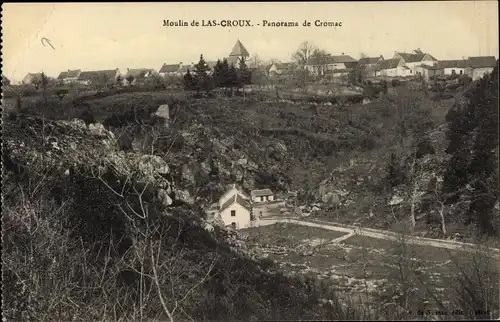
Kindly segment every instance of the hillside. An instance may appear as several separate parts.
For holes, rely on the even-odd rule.
[[[197,206],[184,203],[168,162],[158,156],[129,151],[121,151],[114,135],[99,125],[86,126],[83,121],[55,121],[22,115],[5,123],[4,132],[3,188],[4,196],[3,211],[4,241],[3,246],[4,316],[13,320],[95,320],[104,318],[122,321],[159,318],[163,320],[236,320],[345,318],[342,308],[319,306],[319,298],[334,298],[332,294],[313,286],[310,281],[288,278],[274,272],[273,263],[256,260],[246,253],[244,244],[234,232],[207,223]]]
[[[349,317],[332,292],[306,279],[286,277],[276,272],[274,264],[252,257],[237,234],[206,219],[203,208],[218,199],[228,184],[239,183],[246,189],[268,187],[280,194],[290,191],[298,191],[298,201],[305,213],[315,204],[310,216],[327,220],[395,230],[403,223],[414,223],[414,233],[435,237],[451,236],[457,232],[467,237],[495,234],[497,228],[493,210],[497,202],[493,169],[498,159],[498,131],[498,95],[494,76],[452,99],[438,100],[410,86],[402,86],[368,104],[323,105],[304,101],[291,102],[266,100],[258,95],[236,96],[196,95],[189,92],[151,92],[104,95],[85,100],[55,99],[30,102],[4,116],[3,178],[4,192],[4,278],[10,317],[15,320],[32,318],[91,319],[104,316],[123,321],[157,317],[172,320],[344,319]],[[170,124],[155,114],[161,104],[170,105]],[[326,298],[332,300],[333,306],[316,305]],[[484,171],[474,172],[481,160]],[[484,190],[493,192],[483,199]]]
[[[416,230],[430,237],[442,237],[442,228],[438,206],[435,199],[436,181],[442,177],[449,156],[446,152],[448,127],[445,117],[450,107],[461,104],[460,97],[444,100],[436,100],[408,84],[396,88],[394,94],[379,98],[368,104],[348,104],[341,106],[328,106],[305,102],[280,102],[263,100],[258,96],[238,97],[209,97],[194,99],[190,93],[128,93],[89,100],[75,106],[68,102],[54,102],[55,106],[47,111],[36,106],[27,109],[32,114],[42,114],[49,118],[70,120],[76,117],[92,122],[101,123],[115,134],[122,149],[144,153],[153,151],[166,160],[179,187],[178,196],[188,203],[205,206],[215,201],[229,183],[239,182],[247,189],[269,187],[277,192],[298,191],[300,204],[320,203],[322,209],[312,214],[323,219],[389,229],[408,221],[410,211],[416,219]],[[171,123],[168,129],[154,114],[158,105],[169,103]],[[447,226],[448,235],[458,232],[470,236],[467,226],[451,221]],[[388,205],[391,200],[402,200],[396,205]]]

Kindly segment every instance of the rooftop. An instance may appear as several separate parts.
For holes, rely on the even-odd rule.
[[[260,189],[256,190],[252,190],[251,192],[251,196],[256,197],[264,196],[268,196],[273,195],[273,192],[269,189]]]

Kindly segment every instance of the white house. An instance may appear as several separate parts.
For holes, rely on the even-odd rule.
[[[411,69],[405,65],[404,60],[399,58],[384,60],[379,63],[380,68],[379,75],[389,77],[403,77],[411,75]]]
[[[445,76],[450,75],[456,74],[457,75],[461,75],[466,74],[467,59],[462,59],[464,60],[446,60],[440,61],[438,62],[438,66],[443,69],[443,73]]]
[[[179,70],[180,70],[182,66],[182,62],[178,63],[180,64],[163,64],[158,73],[161,77],[170,76],[178,76],[180,75]]]
[[[274,196],[273,192],[269,189],[262,189],[258,190],[252,190],[251,193],[251,199],[252,201],[257,203],[261,202],[265,202],[274,201]]]
[[[252,219],[251,212],[252,214],[252,210],[248,200],[244,199],[239,193],[236,193],[231,196],[225,203],[223,203],[219,211],[220,217],[226,226],[230,226],[234,229],[241,229],[250,227],[250,223]]]
[[[287,73],[293,70],[293,63],[289,62],[281,63],[283,62],[276,62],[272,64],[268,71],[269,74],[272,75],[282,75]]]
[[[497,62],[496,58],[493,56],[482,56],[480,57],[469,57],[467,61],[467,75],[471,77],[473,81],[483,77],[484,75],[492,72]]]
[[[416,49],[418,50],[414,50],[414,53],[408,53],[396,52],[393,59],[402,59],[406,67],[410,68],[410,75],[421,74],[423,71],[420,65],[431,66],[435,66],[438,62],[436,58],[431,55],[427,53],[423,53],[420,49]]]
[[[219,199],[219,208],[222,208],[223,204],[224,204],[233,197],[235,196],[233,195],[238,195],[245,200],[249,201],[250,197],[246,194],[235,184],[233,184]]]
[[[345,71],[353,68],[357,66],[357,61],[352,57],[344,54],[335,56],[329,54],[324,56],[316,56],[309,58],[304,67],[311,75],[319,75],[332,74],[336,71]]]
[[[81,72],[81,70],[77,69],[79,70],[71,70],[65,71],[60,73],[57,79],[57,80],[62,82],[65,84],[74,83],[78,81],[78,78]]]

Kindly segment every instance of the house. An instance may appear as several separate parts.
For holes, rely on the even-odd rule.
[[[410,68],[406,66],[403,59],[397,58],[392,59],[384,60],[379,63],[380,72],[379,73],[380,76],[391,77],[403,77],[407,76],[411,74]]]
[[[333,74],[334,71],[339,70],[343,70],[355,68],[357,64],[357,61],[349,55],[336,55],[336,56],[328,54],[323,56],[315,56],[308,59],[304,67],[312,75],[318,75]]]
[[[77,82],[81,84],[88,85],[92,84],[95,85],[106,85],[114,83],[117,81],[118,76],[121,76],[119,69],[114,69],[112,70],[85,71],[81,72],[78,78]]]
[[[421,65],[429,66],[433,66],[437,64],[437,59],[431,55],[427,53],[423,53],[420,49],[417,49],[412,53],[396,52],[393,59],[402,59],[404,63],[409,69],[410,75],[418,74],[423,72]]]
[[[157,73],[154,69],[139,68],[141,69],[131,69],[127,68],[127,72],[124,77],[128,85],[133,85],[137,83],[143,82],[148,78],[158,74]],[[127,81],[130,77],[133,81],[131,82]]]
[[[74,83],[78,81],[78,78],[81,72],[81,70],[80,69],[76,70],[69,70],[61,72],[57,78],[57,80],[65,84]]]
[[[39,83],[42,77],[42,74],[40,73],[29,73],[23,78],[22,83],[26,85]]]
[[[358,63],[360,67],[364,68],[368,77],[376,77],[378,72],[380,71],[380,62],[384,60],[384,57],[381,55],[377,57],[365,57],[358,59]]]
[[[439,76],[443,76],[444,72],[443,68],[439,66],[433,66],[421,65],[422,74],[421,75],[428,81],[434,77]]]
[[[180,76],[179,71],[183,65],[182,66],[182,62],[181,62],[177,64],[166,64],[164,63],[158,72],[161,77],[170,76]]]
[[[294,64],[290,62],[284,62],[286,63],[279,62],[275,62],[269,67],[268,71],[269,75],[275,76],[280,75],[288,74],[289,73],[293,70],[294,66]]]
[[[443,69],[443,75],[448,76],[446,75],[451,75],[455,74],[458,75],[462,75],[466,73],[466,70],[467,60],[465,59],[461,60],[447,60],[439,61],[437,65]]]
[[[240,197],[246,200],[250,200],[250,197],[242,191],[242,189],[235,184],[233,184],[219,199],[219,208],[222,208],[222,205],[232,198],[235,195],[240,195]]]
[[[479,57],[469,57],[467,60],[467,65],[466,74],[474,80],[481,78],[486,74],[488,74],[492,72],[497,63],[496,57],[492,56],[481,56]]]
[[[249,227],[252,220],[252,210],[249,201],[245,199],[239,194],[233,194],[220,208],[219,213],[220,217],[226,226],[230,226],[234,229],[240,229]]]
[[[258,203],[263,202],[274,201],[274,196],[273,192],[269,189],[262,189],[258,190],[252,190],[251,193],[251,200]]]

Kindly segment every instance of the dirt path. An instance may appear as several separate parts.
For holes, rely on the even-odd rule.
[[[380,239],[396,241],[400,238],[398,234],[393,232],[382,230],[346,225],[330,222],[315,221],[292,219],[294,218],[268,218],[264,219],[260,219],[256,225],[257,226],[263,226],[272,225],[278,223],[290,223],[299,225],[344,232],[348,235],[337,238],[338,242],[350,238],[351,236],[358,235]],[[440,240],[414,236],[406,236],[407,242],[411,244],[434,247],[445,248],[453,250],[473,252],[477,251],[478,249],[476,244],[445,240]],[[495,248],[488,249],[493,253],[495,257],[500,258],[500,250]]]

